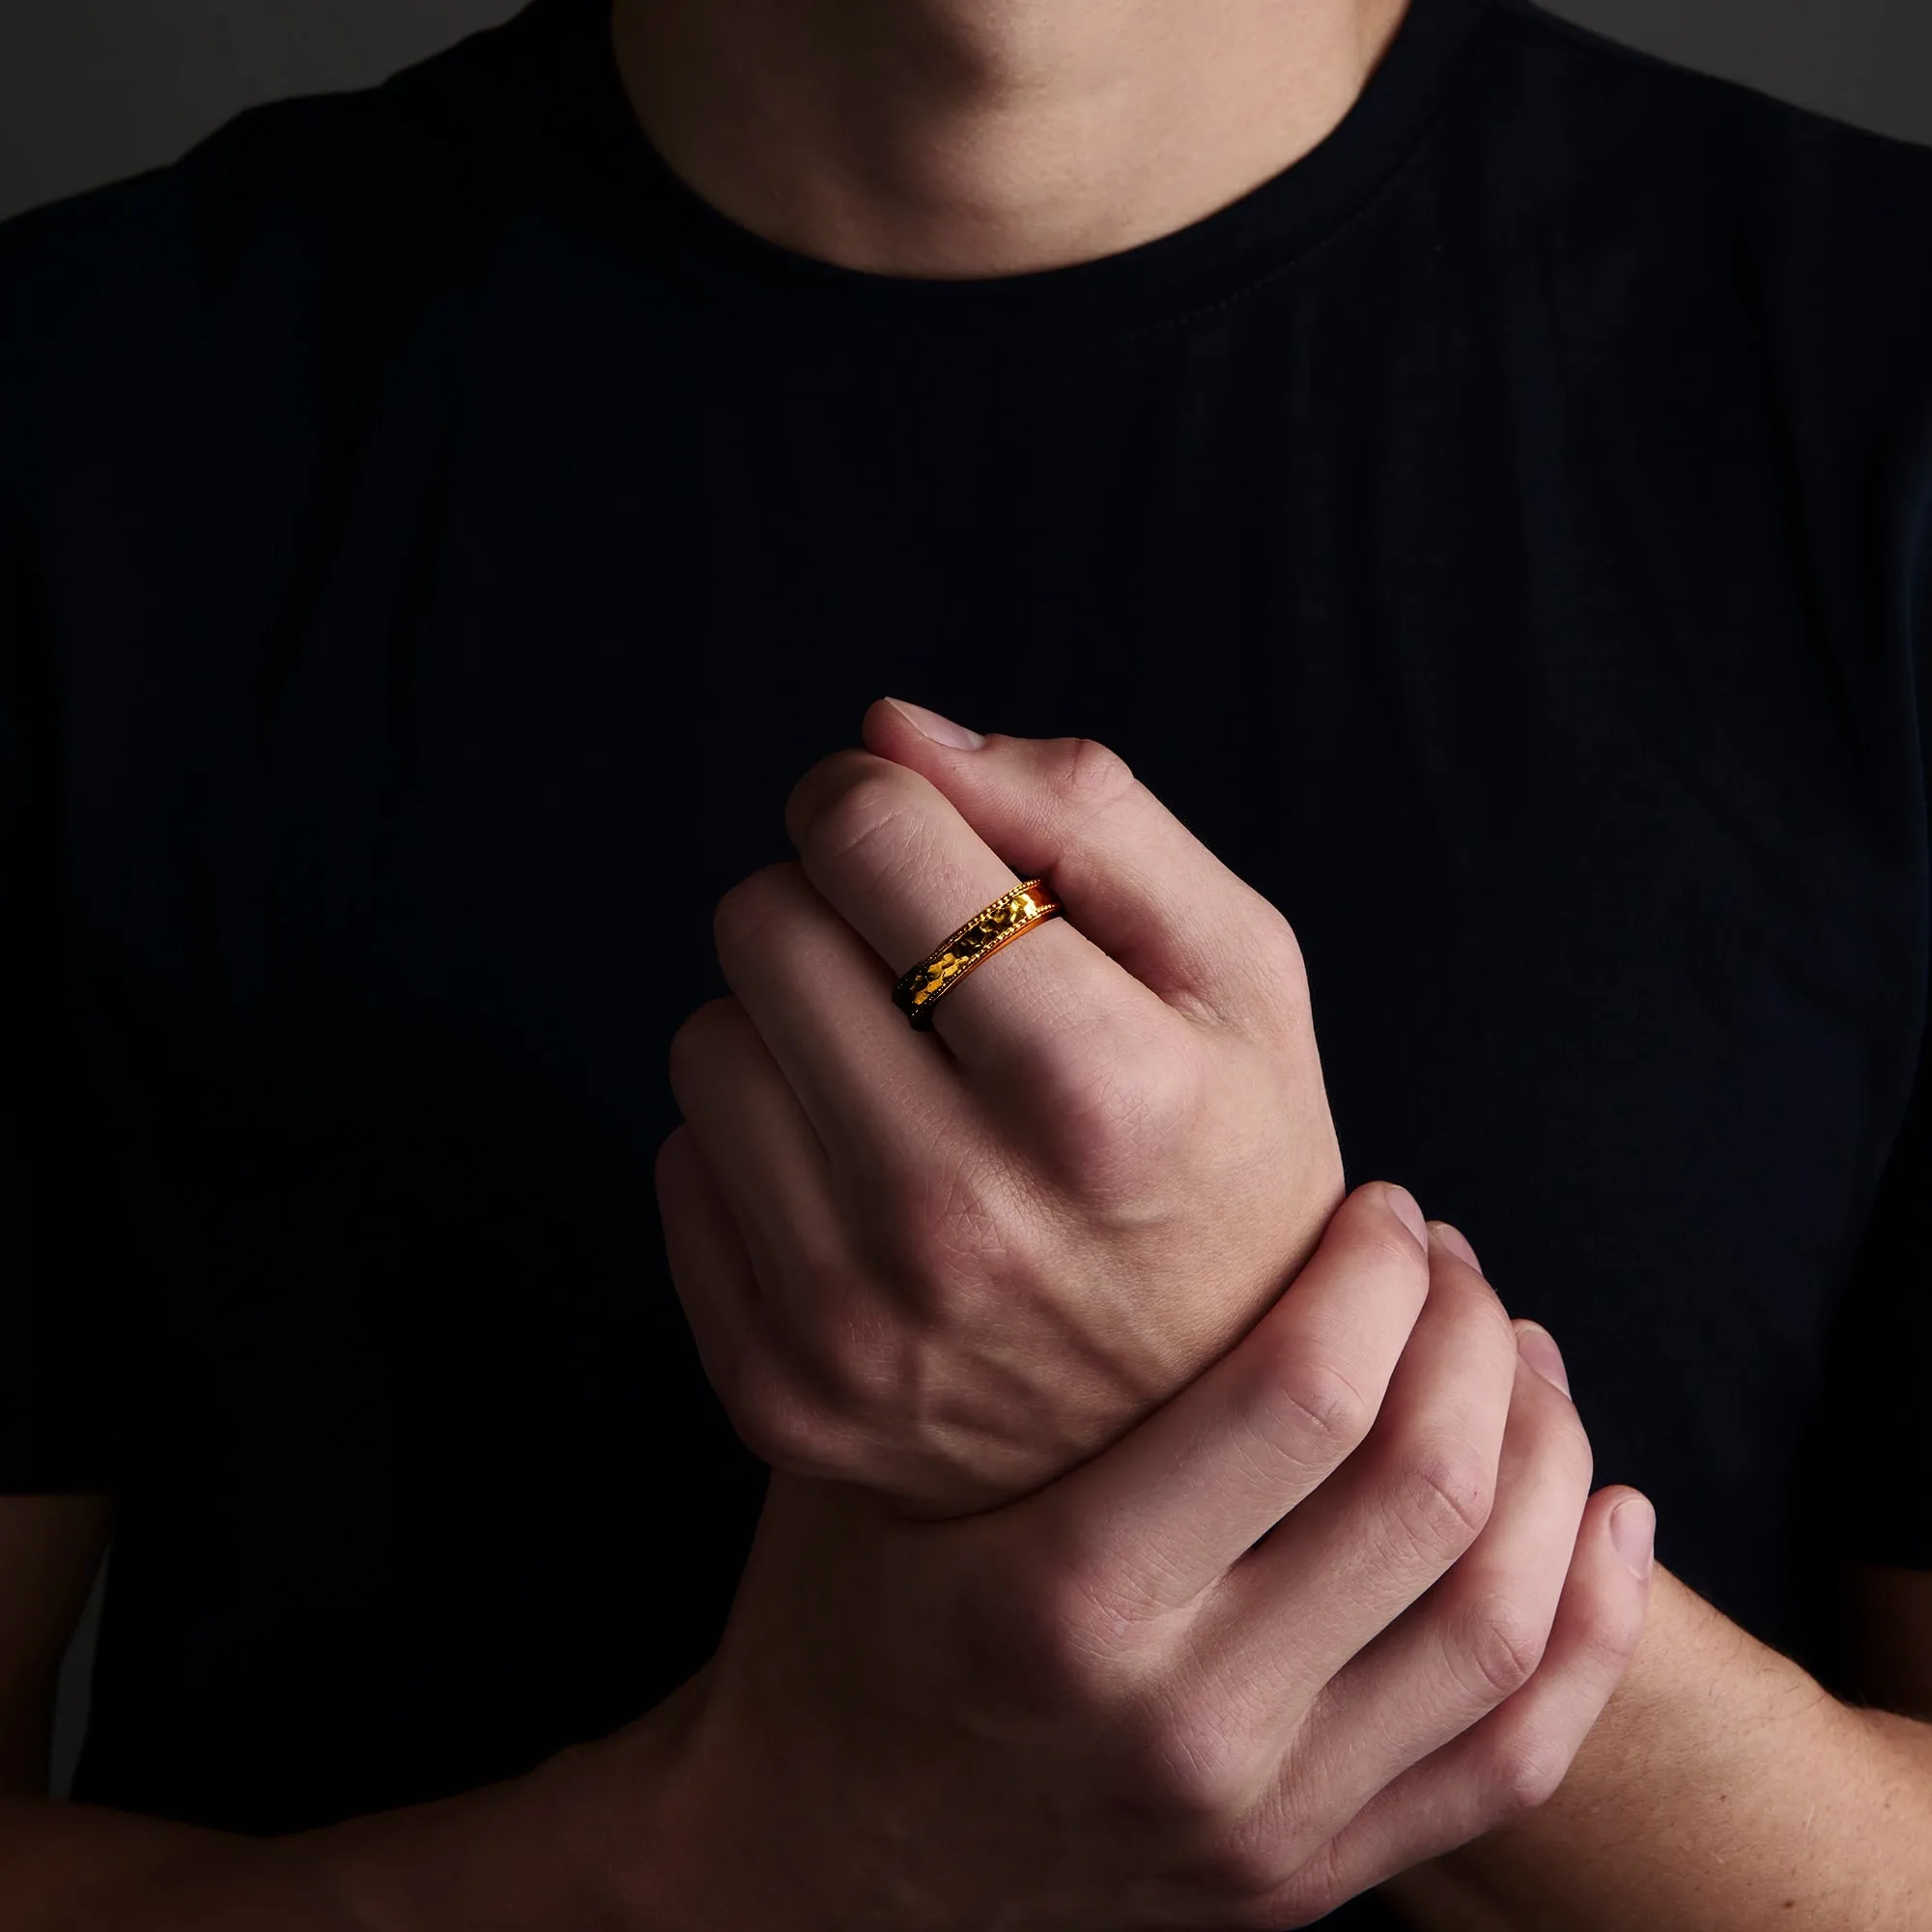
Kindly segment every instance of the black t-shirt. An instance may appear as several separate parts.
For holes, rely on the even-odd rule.
[[[0,1014],[0,1489],[120,1492],[81,1798],[246,1832],[277,1832],[476,1786],[632,1719],[704,1662],[725,1617],[765,1482],[705,1384],[662,1257],[651,1155],[675,1120],[664,1065],[672,1027],[716,987],[709,908],[783,843],[783,795],[888,691],[991,730],[1101,738],[1290,918],[1301,943],[1350,1183],[1394,1178],[1468,1233],[1507,1306],[1554,1330],[1606,1481],[1656,1498],[1661,1559],[1761,1638],[1835,1672],[1826,1599],[1839,1555],[1932,1568],[1925,1037],[1928,970],[1927,692],[1932,665],[1932,156],[1594,39],[1517,0],[1418,0],[1353,111],[1315,153],[1207,219],[1098,262],[971,283],[850,271],[770,244],[709,207],[654,154],[623,99],[602,0],[545,0],[378,89],[247,112],[175,164],[0,227],[0,851],[12,993]]]

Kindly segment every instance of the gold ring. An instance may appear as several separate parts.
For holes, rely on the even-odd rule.
[[[1062,906],[1052,897],[1044,880],[1037,879],[1018,885],[962,925],[920,964],[911,969],[896,983],[892,997],[916,1030],[930,1030],[933,1009],[940,998],[986,959],[1013,940],[1062,912]]]

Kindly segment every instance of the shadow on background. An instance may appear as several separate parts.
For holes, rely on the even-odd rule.
[[[0,9],[0,217],[170,160],[244,107],[270,99],[364,85],[518,11],[520,0],[27,0]],[[1921,0],[1551,0],[1550,10],[1619,41],[1883,132],[1932,144],[1932,9]]]

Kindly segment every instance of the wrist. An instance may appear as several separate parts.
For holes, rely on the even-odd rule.
[[[658,1754],[668,1771],[653,1781],[659,1800],[652,1816],[651,1855],[633,1867],[631,1894],[639,1932],[675,1927],[681,1932],[882,1932],[883,1924],[852,1903],[877,1889],[852,1884],[840,1869],[841,1823],[854,1794],[830,1790],[820,1765],[796,1766],[793,1755],[754,1712],[745,1721],[724,1708],[730,1699],[708,1697],[709,1665],[661,1710],[666,1721],[655,1733],[624,1740],[625,1747]]]
[[[457,1795],[269,1841],[262,1848],[276,1884],[325,1907],[342,1932],[526,1932],[530,1926],[569,1926],[586,1932],[666,1932],[705,1922],[680,1915],[685,1900],[697,1894],[704,1848],[678,1843],[671,1808],[682,1762],[681,1693],[609,1738],[567,1747],[521,1776]]]

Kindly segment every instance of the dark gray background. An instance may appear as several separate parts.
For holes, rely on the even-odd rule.
[[[517,0],[0,0],[0,216],[169,159],[246,104],[282,96],[362,84],[517,11]],[[1621,40],[1889,134],[1932,143],[1932,6],[1925,0],[1545,0],[1553,10]]]
[[[0,0],[0,216],[166,161],[246,105],[278,97],[365,84],[517,11],[520,0]],[[1545,0],[1551,10],[1626,43],[1886,133],[1932,144],[1932,4],[1927,0]],[[55,1755],[56,1788],[65,1792],[84,1721],[86,1674],[99,1607],[98,1588],[64,1668]]]

